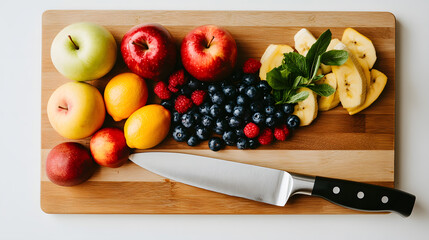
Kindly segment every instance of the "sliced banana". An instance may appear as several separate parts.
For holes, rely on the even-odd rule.
[[[261,58],[260,63],[261,61],[260,76],[261,80],[266,80],[266,74],[274,68],[280,66],[284,57],[284,53],[293,52],[294,50],[288,45],[277,45],[271,44],[271,46],[270,44]]]
[[[310,124],[317,116],[318,111],[317,96],[313,91],[307,88],[301,88],[296,92],[300,93],[299,92],[305,91],[309,92],[309,96],[304,100],[300,102],[299,102],[295,105],[294,112],[293,114],[299,117],[300,121],[300,126],[306,126]]]
[[[361,106],[354,108],[348,108],[347,110],[351,116],[363,110],[369,106],[378,98],[385,87],[385,86],[387,82],[387,76],[383,73],[375,69],[372,69],[370,73],[371,73],[371,75],[369,83],[367,89],[367,95],[365,101]]]
[[[310,31],[305,28],[303,28],[295,34],[294,38],[295,44],[295,48],[301,55],[306,56],[307,53],[311,47],[316,41],[316,39],[312,34]]]
[[[331,66],[332,70],[336,77],[338,86],[339,97],[342,104],[344,108],[354,108],[359,106],[363,104],[365,100],[366,94],[367,77],[366,77],[361,65],[359,62],[345,45],[340,41],[333,49],[340,50],[344,50],[349,52],[349,58],[343,65],[339,66]]]
[[[318,100],[318,107],[319,111],[327,111],[335,107],[339,104],[340,100],[339,99],[339,95],[337,89],[337,81],[334,73],[330,73],[326,75],[323,78],[317,82],[317,84],[329,84],[332,88],[336,90],[333,94],[327,97],[321,96]]]
[[[347,28],[344,32],[342,37],[342,41],[350,50],[356,57],[364,60],[368,63],[369,69],[373,69],[372,68],[377,58],[376,55],[376,51],[374,46],[371,40],[354,29],[352,28]]]

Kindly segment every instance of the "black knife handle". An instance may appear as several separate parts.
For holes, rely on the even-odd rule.
[[[371,211],[393,211],[407,217],[411,214],[416,198],[414,195],[398,190],[390,188],[368,184],[344,180],[321,177],[316,177],[313,190],[312,191],[312,195],[322,197],[332,202],[342,206],[358,210]]]

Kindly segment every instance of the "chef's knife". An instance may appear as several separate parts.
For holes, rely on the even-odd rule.
[[[154,152],[145,152],[130,155],[130,160],[142,167],[157,174],[173,180],[197,187],[225,194],[249,199],[279,206],[285,205],[289,197],[295,194],[303,194],[322,197],[336,204],[353,209],[367,211],[391,211],[399,213],[404,216],[410,216],[414,205],[415,196],[399,190],[373,185],[344,180],[321,177],[313,177],[289,173],[285,171],[246,164],[212,158],[180,153]]]

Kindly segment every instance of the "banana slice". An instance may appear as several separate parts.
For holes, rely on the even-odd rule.
[[[348,108],[347,110],[351,116],[361,111],[369,106],[379,97],[385,86],[387,82],[387,76],[383,73],[375,69],[372,69],[370,73],[371,73],[371,75],[367,89],[367,95],[365,101],[361,106],[354,108]]]
[[[339,97],[342,104],[344,108],[354,108],[359,106],[363,104],[365,100],[366,94],[367,77],[366,77],[361,65],[359,62],[345,45],[340,41],[333,49],[340,50],[345,50],[349,52],[349,58],[343,65],[339,66],[331,66],[332,70],[336,77],[338,86]]]
[[[307,88],[301,88],[296,92],[300,92],[305,91],[309,92],[309,96],[303,101],[299,102],[295,105],[294,112],[293,114],[299,117],[300,121],[300,126],[306,126],[310,124],[317,116],[318,111],[317,96],[313,91]]]
[[[317,82],[317,84],[328,84],[336,90],[333,94],[327,97],[325,97],[321,96],[318,100],[318,107],[319,111],[327,111],[335,107],[339,104],[340,100],[339,99],[339,95],[337,89],[337,81],[334,73],[330,73],[326,75],[323,78]]]
[[[311,47],[316,41],[316,39],[312,34],[310,31],[305,28],[303,28],[295,34],[294,38],[295,44],[295,48],[301,55],[306,56],[307,53]]]
[[[284,57],[284,53],[293,52],[294,50],[288,45],[276,45],[272,44],[270,45],[269,45],[261,58],[260,63],[261,61],[260,76],[261,80],[266,80],[266,74],[274,68],[280,66]]]
[[[371,70],[377,58],[376,55],[376,51],[374,46],[371,40],[354,29],[352,28],[347,28],[344,32],[342,38],[342,42],[349,48],[351,52],[357,56],[357,58],[359,58],[365,60],[368,64],[368,65]]]

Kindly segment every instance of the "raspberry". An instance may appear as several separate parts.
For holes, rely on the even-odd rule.
[[[285,134],[286,138],[290,135],[290,131],[287,127],[286,124],[284,124],[281,126]]]
[[[258,60],[251,58],[250,58],[244,63],[243,68],[243,72],[246,73],[254,73],[258,72],[261,66],[261,64]]]
[[[170,99],[171,97],[171,93],[168,89],[166,83],[162,81],[160,81],[155,85],[154,90],[154,92],[160,99],[165,100]]]
[[[269,128],[265,128],[260,135],[259,134],[258,140],[261,145],[267,145],[271,143],[272,143],[273,139],[273,133],[271,129]]]
[[[177,112],[181,113],[181,114],[186,112],[191,108],[193,104],[191,100],[192,99],[190,99],[183,95],[179,95],[176,99],[175,102],[175,106],[174,106]]]
[[[207,94],[206,93],[204,90],[197,90],[193,92],[191,96],[192,101],[196,106],[200,106],[203,102]]]
[[[252,123],[249,123],[245,126],[243,131],[246,136],[246,137],[250,138],[254,138],[258,136],[259,134],[260,129],[259,128],[256,124],[251,122]]]
[[[179,91],[178,87],[183,85],[187,83],[187,78],[183,69],[180,69],[170,75],[168,82],[168,88],[170,91],[175,93]]]
[[[274,136],[277,140],[281,141],[285,141],[286,140],[286,136],[284,131],[282,130],[284,129],[279,128],[275,128],[274,131]]]

